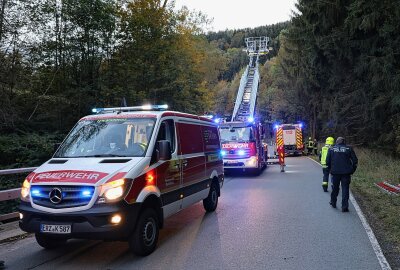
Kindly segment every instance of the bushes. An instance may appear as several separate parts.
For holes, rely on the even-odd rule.
[[[54,143],[61,141],[64,135],[58,134],[42,134],[32,133],[20,135],[21,134],[0,135],[0,168],[19,168],[24,167],[37,166],[53,155]]]

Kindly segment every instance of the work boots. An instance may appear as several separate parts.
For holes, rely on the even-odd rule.
[[[327,182],[323,182],[322,185],[323,190],[324,192],[328,192],[328,183]]]

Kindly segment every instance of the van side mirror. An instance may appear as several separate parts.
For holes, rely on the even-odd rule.
[[[55,143],[53,147],[53,152],[55,153],[58,149],[60,147],[61,143]]]
[[[165,140],[161,140],[157,142],[158,146],[158,160],[170,160],[171,158],[171,146],[169,141]]]

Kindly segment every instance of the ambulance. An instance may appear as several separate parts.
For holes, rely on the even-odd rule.
[[[34,233],[38,244],[47,249],[56,248],[72,238],[128,241],[131,250],[137,255],[146,256],[155,250],[160,229],[166,218],[195,203],[202,201],[206,211],[211,212],[216,209],[224,179],[222,159],[220,155],[220,143],[219,134],[216,124],[211,120],[194,115],[166,110],[166,105],[148,106],[94,109],[95,114],[81,118],[59,147],[52,158],[26,177],[21,190],[20,217],[19,228],[30,233]]]

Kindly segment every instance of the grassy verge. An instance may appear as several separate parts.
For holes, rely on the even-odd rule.
[[[355,149],[359,160],[359,166],[356,173],[354,174],[351,186],[352,191],[375,233],[389,262],[393,269],[400,269],[400,195],[396,196],[385,193],[375,186],[375,183],[386,181],[396,185],[400,184],[400,160],[389,157],[382,153],[366,149]]]

